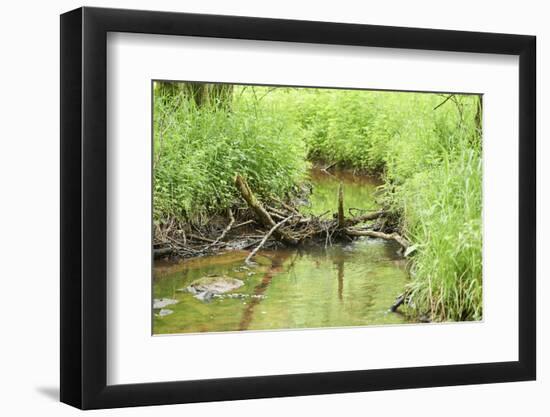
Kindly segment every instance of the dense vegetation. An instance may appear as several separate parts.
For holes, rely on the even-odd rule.
[[[482,203],[481,124],[481,104],[478,96],[315,89],[303,89],[236,86],[226,94],[212,94],[200,100],[184,89],[155,88],[154,129],[155,163],[154,218],[157,225],[175,218],[179,222],[200,222],[235,205],[238,200],[233,181],[236,171],[245,176],[259,197],[271,195],[284,197],[297,192],[307,177],[307,170],[312,161],[379,175],[383,180],[383,202],[399,215],[401,231],[416,247],[411,268],[410,291],[414,312],[426,314],[437,320],[476,320],[482,317],[481,207]]]

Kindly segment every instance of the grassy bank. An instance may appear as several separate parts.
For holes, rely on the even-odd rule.
[[[309,100],[305,100],[300,107],[303,127],[307,133],[305,139],[310,157],[381,174],[384,180],[385,200],[400,215],[402,232],[417,248],[412,266],[412,282],[409,289],[417,312],[428,313],[433,320],[476,320],[482,318],[482,233],[481,214],[482,206],[481,115],[480,102],[477,96],[456,96],[408,93],[322,91]]]
[[[173,218],[181,222],[200,222],[233,206],[238,201],[233,179],[237,171],[246,178],[260,198],[271,194],[280,197],[293,192],[296,186],[303,180],[309,166],[307,161],[305,144],[300,138],[299,127],[288,113],[273,111],[251,95],[242,96],[241,91],[236,91],[228,108],[217,106],[215,102],[199,105],[182,91],[167,94],[162,90],[156,87],[154,105],[154,221],[161,224]]]
[[[243,173],[260,198],[272,194],[281,197],[294,192],[305,177],[310,161],[318,160],[380,175],[383,179],[385,203],[400,215],[402,233],[416,246],[411,271],[412,278],[409,290],[414,304],[412,313],[427,314],[434,320],[473,320],[482,318],[481,223],[481,142],[479,128],[478,97],[427,94],[257,87],[235,87],[229,99],[221,105],[219,98],[198,102],[183,91],[167,92],[155,89],[155,173],[154,218],[158,224],[173,218],[183,221],[197,221],[231,207],[238,200],[233,185],[234,172]]]

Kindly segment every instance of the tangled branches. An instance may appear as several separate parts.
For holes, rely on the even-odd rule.
[[[275,198],[267,204],[260,203],[244,178],[238,174],[235,178],[235,185],[248,209],[248,219],[236,225],[236,220],[232,210],[228,211],[229,222],[216,237],[212,236],[207,237],[200,233],[185,232],[183,228],[170,231],[176,226],[171,224],[155,233],[155,257],[174,255],[182,257],[200,256],[217,252],[227,248],[240,249],[254,248],[247,258],[248,263],[265,244],[272,239],[286,246],[296,246],[312,240],[324,241],[326,246],[343,239],[351,240],[361,236],[397,241],[405,251],[411,244],[394,230],[387,231],[386,220],[390,213],[384,210],[380,210],[349,217],[345,217],[343,188],[341,184],[338,191],[338,211],[330,217],[328,212],[318,216],[301,214],[296,208]],[[241,234],[230,242],[225,239],[238,229],[247,226],[249,231],[252,226],[260,226],[254,230],[254,234]],[[373,224],[365,225],[370,221],[378,221]]]

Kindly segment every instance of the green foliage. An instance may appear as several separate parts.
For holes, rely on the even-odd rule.
[[[173,219],[180,221],[196,221],[231,207],[238,201],[233,181],[236,173],[246,176],[250,185],[260,197],[270,195],[283,196],[291,191],[303,178],[308,166],[303,142],[295,139],[300,136],[286,112],[274,112],[266,108],[259,108],[255,100],[238,98],[233,101],[231,112],[212,105],[199,106],[182,91],[165,95],[157,87],[154,102],[154,219],[158,224]]]
[[[411,294],[417,314],[428,314],[433,320],[477,320],[482,318],[482,230],[481,219],[482,197],[482,174],[480,133],[476,124],[477,96],[454,96],[439,107],[446,97],[433,94],[372,92],[355,92],[328,90],[315,96],[308,105],[302,105],[304,126],[307,131],[306,140],[310,157],[383,174],[386,203],[400,214],[403,234],[417,246],[412,268]]]
[[[417,246],[413,260],[410,289],[416,313],[429,315],[433,320],[476,320],[482,318],[482,226],[481,222],[482,190],[481,133],[479,129],[478,96],[411,93],[234,86],[231,101],[223,106],[199,105],[186,95],[184,88],[171,95],[155,88],[154,129],[155,163],[154,218],[159,224],[174,218],[181,221],[196,220],[232,207],[238,200],[233,183],[235,172],[245,175],[254,191],[262,198],[271,194],[281,197],[293,192],[304,179],[309,165],[308,160],[317,160],[378,174],[383,178],[386,202],[400,215],[403,234]]]

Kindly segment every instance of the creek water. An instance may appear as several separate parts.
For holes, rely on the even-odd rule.
[[[261,250],[255,258],[256,266],[248,267],[243,263],[248,251],[231,251],[216,255],[177,262],[156,262],[154,268],[153,295],[155,299],[163,298],[178,301],[167,307],[169,315],[159,315],[159,309],[154,310],[153,334],[162,334],[331,327],[360,326],[404,323],[406,319],[401,314],[388,312],[389,307],[403,290],[408,278],[405,262],[397,253],[399,246],[393,242],[375,239],[360,238],[347,244],[320,245],[289,249]],[[328,174],[316,169],[311,171],[312,193],[309,206],[303,207],[304,211],[318,214],[336,211],[338,184],[343,181],[346,211],[354,208],[373,209],[377,207],[374,198],[377,182],[371,178],[344,172]],[[223,296],[201,301],[183,289],[196,279],[209,275],[224,276],[242,280],[245,285]]]

